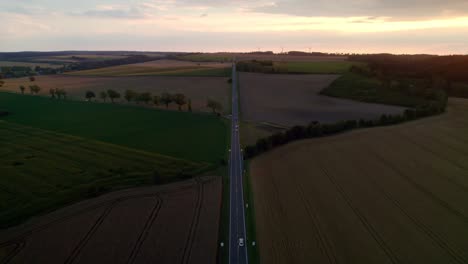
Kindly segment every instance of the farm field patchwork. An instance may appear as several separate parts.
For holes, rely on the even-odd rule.
[[[107,194],[97,198],[81,202],[28,222],[21,226],[1,231],[0,236],[0,261],[16,263],[150,263],[155,260],[159,263],[216,263],[217,238],[221,199],[221,177],[204,177],[199,179],[166,185],[125,190]]]
[[[333,122],[350,119],[371,119],[379,117],[383,114],[389,114],[402,113],[405,108],[394,106],[373,104],[365,103],[319,95],[319,92],[326,87],[339,77],[338,75],[281,75],[249,73],[240,73],[239,81],[240,85],[240,102],[242,114],[242,118],[247,121],[272,123],[286,126],[303,125],[308,124],[313,121],[328,122]]]
[[[209,163],[188,161],[125,147],[39,129],[0,120],[0,154],[2,158],[0,162],[0,228],[23,221],[29,217],[49,211],[70,203],[95,196],[105,192],[136,186],[156,184],[175,180],[180,178],[182,172],[193,176],[210,168]],[[157,172],[158,178],[154,178]]]
[[[30,82],[29,78],[7,79],[4,85],[0,90],[9,91],[19,93],[19,87],[22,85],[26,87],[26,93],[30,93],[28,87],[35,84],[42,88],[39,94],[49,96],[49,90],[58,88],[65,89],[70,98],[80,100],[84,100],[86,91],[91,90],[98,96],[100,92],[112,89],[124,95],[125,90],[130,89],[139,92],[150,92],[154,95],[159,95],[164,92],[174,93],[182,93],[192,100],[192,107],[193,111],[200,111],[207,112],[212,111],[206,105],[207,99],[211,98],[219,102],[224,106],[224,111],[228,110],[229,102],[229,85],[227,82],[228,78],[218,77],[189,77],[167,76],[108,77],[72,76],[62,75],[50,75],[46,76],[37,76],[35,82]],[[177,110],[177,105],[171,104],[170,109]],[[121,97],[120,102],[126,101]]]
[[[262,263],[468,263],[468,144],[468,100],[450,98],[448,113],[396,126],[359,130],[331,137],[295,142],[255,158],[251,163],[251,178],[255,201],[257,236]]]
[[[24,95],[2,92],[0,96],[0,106],[13,114],[2,118],[6,121],[33,127],[105,142],[184,159],[207,162],[215,164],[224,156],[225,147],[227,143],[226,126],[225,122],[216,116],[208,114],[198,114],[183,112],[155,110],[141,107],[65,100],[58,100],[37,96]]]
[[[251,60],[266,60],[288,62],[306,62],[329,61],[343,61],[347,59],[347,56],[330,56],[298,55],[276,54],[273,55],[269,54],[262,54],[240,53],[201,53],[197,54],[182,55],[178,57],[182,59],[186,60],[208,62],[222,62],[231,61],[234,57],[236,61]]]
[[[201,70],[205,71],[205,75],[213,74],[215,76],[228,76],[230,72],[228,68],[226,71],[220,70],[231,67],[229,63],[208,62],[196,62],[172,60],[158,60],[142,63],[132,64],[110,67],[88,70],[71,72],[67,75],[93,76],[141,76],[164,75],[194,75]]]
[[[11,61],[0,61],[0,68],[3,67],[29,67],[34,68],[37,66],[45,68],[59,68],[63,65],[44,63],[25,62]]]

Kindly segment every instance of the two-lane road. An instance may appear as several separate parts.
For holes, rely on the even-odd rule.
[[[242,179],[243,173],[243,162],[239,139],[239,109],[238,111],[239,106],[236,68],[234,63],[232,70],[232,108],[231,131],[230,173],[230,211],[229,256],[229,264],[248,263],[245,218],[243,192],[243,183]],[[243,239],[244,243],[244,246],[239,245],[239,239]]]

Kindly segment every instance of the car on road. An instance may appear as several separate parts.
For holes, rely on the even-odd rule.
[[[239,238],[239,247],[243,247],[244,245],[244,239],[243,238]]]

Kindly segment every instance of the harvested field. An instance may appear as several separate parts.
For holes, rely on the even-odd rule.
[[[31,221],[23,225],[0,232],[0,259],[1,263],[200,263],[216,263],[218,229],[221,201],[221,177],[205,177],[174,184],[133,189],[112,193],[76,204]]]
[[[173,60],[158,60],[142,63],[124,65],[88,70],[67,73],[70,75],[91,76],[140,76],[163,75],[168,75],[189,73],[193,71],[200,70],[227,68],[231,67],[229,63],[207,62],[200,63],[196,62]]]
[[[257,235],[262,263],[468,263],[468,148],[468,100],[450,98],[448,113],[438,116],[395,126],[361,130],[326,138],[302,141],[287,145],[254,159],[251,164],[251,177],[254,193],[256,216]]]
[[[379,117],[383,114],[394,114],[403,112],[405,108],[393,106],[365,103],[319,95],[320,91],[332,83],[339,75],[280,75],[249,73],[240,73],[239,84],[240,82],[240,94],[242,117],[247,121],[272,123],[286,126],[303,125],[307,124],[313,121],[328,122],[333,122],[350,119],[371,119]]]
[[[139,92],[150,92],[154,95],[159,95],[164,92],[175,93],[183,93],[192,100],[192,110],[197,111],[210,112],[211,110],[205,106],[208,98],[212,98],[223,104],[224,110],[228,110],[229,100],[229,85],[226,78],[220,77],[181,77],[173,76],[133,77],[101,77],[79,76],[52,75],[46,76],[37,76],[35,82],[30,82],[28,78],[8,79],[0,90],[16,92],[20,92],[19,86],[23,84],[26,88],[26,92],[29,92],[28,87],[34,84],[41,86],[40,94],[45,95],[49,95],[49,89],[61,88],[65,89],[70,97],[74,99],[84,100],[86,91],[91,90],[98,96],[101,91],[106,91],[110,89],[116,90],[123,95],[126,89],[130,89]],[[177,110],[177,105],[171,104],[170,109]],[[120,102],[125,102],[122,97]]]

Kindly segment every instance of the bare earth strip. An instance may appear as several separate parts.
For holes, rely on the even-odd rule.
[[[30,221],[25,224],[0,232],[0,263],[180,263],[183,259],[185,263],[215,263],[221,196],[221,180],[217,177],[204,177],[204,178],[166,185],[126,190],[112,193],[93,199],[81,202],[39,218]]]
[[[307,124],[313,121],[328,122],[333,122],[350,119],[371,119],[379,117],[383,114],[394,114],[403,112],[405,108],[386,105],[364,103],[319,95],[320,91],[331,84],[339,75],[282,75],[247,73],[240,73],[240,81],[241,107],[243,119],[248,121],[273,123],[286,126],[303,125]]]
[[[30,82],[28,78],[8,79],[0,90],[15,92],[20,92],[19,88],[21,84],[26,87],[26,92],[29,93],[29,85],[37,84],[42,88],[40,94],[45,95],[49,95],[49,90],[59,88],[65,89],[70,97],[75,99],[84,100],[86,91],[91,90],[98,96],[101,91],[105,91],[112,89],[117,91],[124,95],[125,90],[129,89],[138,92],[150,92],[154,95],[159,95],[164,92],[175,93],[182,93],[192,100],[192,109],[195,111],[212,111],[206,107],[206,102],[208,98],[214,99],[225,105],[224,109],[227,109],[229,97],[229,85],[226,78],[220,77],[179,77],[175,76],[127,77],[101,77],[79,76],[53,75],[47,76],[37,76],[35,82]],[[171,104],[170,109],[177,109],[177,105]],[[125,102],[122,97],[120,101]]]
[[[468,131],[468,100],[450,99],[448,114],[396,126],[361,130],[327,138],[306,140],[287,145],[254,159],[251,165],[251,174],[255,200],[257,233],[262,263],[468,263]]]
[[[108,67],[96,69],[79,71],[68,73],[69,75],[94,76],[125,76],[148,75],[158,74],[169,73],[176,71],[187,71],[199,69],[221,68],[225,68],[231,66],[227,63],[209,62],[196,62],[172,60],[158,60],[147,62],[134,64],[130,64],[118,66]]]

